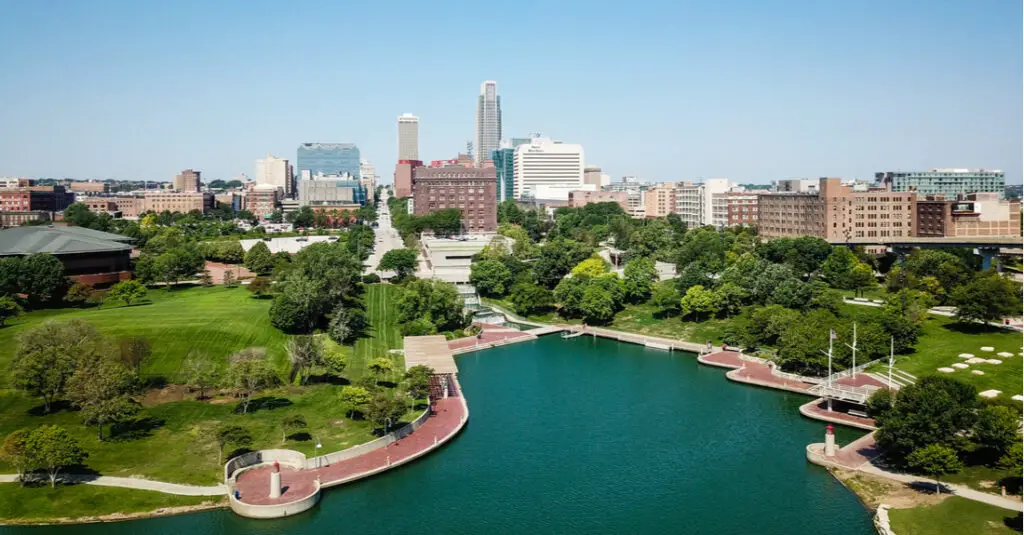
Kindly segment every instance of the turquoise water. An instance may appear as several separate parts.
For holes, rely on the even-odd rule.
[[[245,520],[225,510],[112,524],[0,529],[0,533],[61,534],[258,534],[409,533],[424,534],[499,533],[560,534],[683,533],[696,534],[873,535],[869,512],[824,470],[805,462],[804,445],[823,439],[824,424],[803,418],[796,410],[806,397],[731,383],[724,378],[723,370],[699,365],[692,355],[651,350],[639,346],[583,337],[567,340],[554,336],[456,357],[471,413],[467,429],[449,445],[415,463],[353,485],[327,491],[319,507],[306,514],[278,521]],[[854,439],[859,433],[839,429],[840,443]]]

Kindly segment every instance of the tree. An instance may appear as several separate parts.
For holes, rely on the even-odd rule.
[[[776,304],[790,309],[799,310],[805,310],[809,307],[813,298],[813,291],[810,285],[795,278],[790,278],[784,280],[778,284],[767,300],[766,304]]]
[[[11,297],[4,296],[0,298],[0,327],[4,326],[7,320],[17,317],[23,313],[22,307]]]
[[[626,299],[632,303],[639,303],[646,302],[649,298],[651,294],[653,286],[659,279],[658,273],[656,269],[655,261],[646,257],[641,257],[630,260],[626,263],[623,274],[624,276],[624,286],[626,293]]]
[[[1004,317],[1020,316],[1022,312],[1021,285],[1010,279],[1003,277],[992,269],[977,275],[969,282],[953,290],[950,301],[951,305],[957,307],[956,317],[958,321],[966,323],[975,322],[1002,322]]]
[[[1020,417],[1017,411],[1005,406],[991,405],[983,408],[978,412],[973,431],[973,439],[981,448],[992,452],[994,459],[1006,454],[1014,444],[1021,443],[1019,428],[1020,424]]]
[[[253,440],[251,433],[245,428],[238,425],[229,425],[225,424],[217,428],[214,434],[218,447],[218,465],[223,463],[224,448],[228,445],[233,445],[237,448],[247,447],[252,444]]]
[[[562,279],[577,264],[590,257],[593,248],[575,241],[562,238],[557,238],[550,241],[541,247],[539,256],[533,264],[533,269],[539,283],[549,288],[555,287]]]
[[[719,309],[719,305],[714,291],[705,289],[703,286],[697,285],[689,288],[680,300],[680,307],[683,319],[691,316],[697,321],[715,314]]]
[[[365,413],[367,420],[369,420],[373,429],[383,429],[383,433],[387,433],[391,427],[399,422],[401,418],[405,413],[406,405],[404,402],[397,399],[390,399],[381,393],[373,396],[367,404]]]
[[[399,315],[398,319],[403,325],[403,331],[407,324],[422,320],[428,322],[432,326],[433,332],[442,331],[451,331],[463,328],[468,323],[463,313],[463,301],[456,288],[453,284],[437,280],[413,280],[406,284],[396,303]]]
[[[559,313],[564,317],[577,317],[582,315],[582,303],[585,291],[590,285],[591,279],[587,276],[578,276],[563,279],[559,282],[554,291],[555,298],[560,305]]]
[[[140,407],[128,396],[136,385],[136,376],[120,362],[109,357],[97,356],[83,361],[68,383],[68,397],[79,410],[84,424],[96,426],[98,440],[103,441],[103,426],[123,421],[135,415]]]
[[[113,301],[121,301],[127,306],[131,306],[132,302],[137,301],[145,296],[147,292],[146,287],[137,280],[126,280],[118,283],[112,286],[105,294],[105,299]]]
[[[835,246],[822,265],[822,275],[825,281],[831,286],[838,289],[853,289],[851,282],[851,273],[860,262],[848,247],[842,246]]]
[[[406,373],[406,380],[408,384],[408,391],[411,397],[415,399],[421,399],[427,397],[430,392],[430,379],[434,372],[433,368],[423,365],[419,365],[409,368]]]
[[[230,358],[229,372],[228,376],[229,384],[237,390],[242,399],[242,413],[246,414],[253,395],[263,389],[273,384],[276,378],[265,356],[265,351],[261,348],[249,348],[239,351]]]
[[[727,317],[739,313],[748,295],[746,291],[738,285],[730,282],[718,286],[714,291],[714,300],[719,304],[720,310],[724,312]]]
[[[203,269],[200,274],[199,281],[201,286],[206,287],[212,287],[214,283],[211,273],[208,269]]]
[[[246,268],[258,274],[266,274],[270,272],[273,267],[273,258],[268,246],[261,240],[255,244],[245,253],[244,264]]]
[[[614,316],[617,308],[613,296],[606,289],[594,284],[590,284],[585,287],[579,306],[579,310],[586,322],[600,324],[609,322]]]
[[[348,417],[352,418],[355,411],[362,411],[372,398],[370,392],[366,389],[359,386],[347,385],[342,388],[341,395],[341,401],[347,405],[348,409]]]
[[[926,376],[920,378],[916,383],[899,389],[892,408],[875,419],[880,429],[876,434],[877,442],[891,454],[897,461],[906,459],[912,451],[936,444],[960,450],[967,448],[965,433],[971,429],[975,420],[975,411],[978,405],[976,388],[950,377],[940,376]]]
[[[511,302],[515,312],[523,316],[527,316],[545,311],[551,309],[554,305],[554,296],[552,291],[542,286],[525,282],[520,282],[513,286],[511,292]]]
[[[286,343],[285,349],[292,367],[292,376],[298,378],[301,384],[305,384],[313,367],[321,364],[323,352],[323,344],[320,338],[310,335],[291,336]]]
[[[583,275],[591,277],[598,277],[608,272],[608,265],[603,259],[597,256],[593,256],[575,265],[571,272],[573,276],[579,276]]]
[[[322,357],[321,366],[329,373],[339,375],[344,371],[347,366],[347,357],[342,353],[335,351],[325,351]]]
[[[21,263],[21,271],[19,279],[20,291],[28,296],[28,302],[31,307],[35,308],[62,298],[70,285],[68,278],[64,275],[64,264],[54,256],[46,253],[37,253],[25,257]]]
[[[55,487],[56,479],[60,469],[79,464],[85,459],[86,454],[79,446],[77,440],[70,436],[65,429],[54,425],[44,425],[35,429],[28,435],[25,446],[33,462],[32,464],[46,470],[51,484],[51,488]]]
[[[377,267],[378,271],[392,271],[396,273],[397,278],[404,279],[413,274],[416,270],[418,253],[412,249],[392,249],[383,255]]]
[[[230,288],[236,286],[237,282],[236,281],[235,274],[233,270],[226,270],[223,275],[223,286]]]
[[[470,283],[474,285],[481,295],[488,296],[504,296],[511,288],[513,280],[513,274],[505,264],[498,259],[475,262],[471,265],[470,279]]]
[[[61,323],[49,321],[33,329],[24,331],[19,337],[20,344],[12,363],[12,369],[16,386],[30,394],[40,396],[44,404],[44,411],[48,413],[53,402],[64,394],[67,382],[75,372],[80,359],[100,354],[106,350],[103,339],[92,325],[79,319]]]
[[[365,313],[361,308],[348,306],[340,302],[335,308],[330,321],[328,329],[329,336],[335,341],[341,344],[350,343],[354,343],[359,337],[363,335],[369,323]]]
[[[23,486],[25,481],[24,475],[27,471],[32,469],[32,456],[27,446],[30,432],[24,429],[20,429],[13,432],[6,437],[0,449],[0,459],[2,459],[9,465],[15,469],[19,483]]]
[[[198,395],[197,399],[204,399],[207,390],[215,387],[218,384],[219,374],[215,365],[207,359],[199,356],[192,356],[185,362],[185,374],[186,386],[191,390],[198,391]]]
[[[785,308],[779,305],[770,305],[763,307],[750,307],[744,310],[739,320],[742,329],[739,335],[739,342],[746,347],[752,349],[768,346],[777,346],[783,334],[787,328],[800,320],[800,314],[796,311]]]
[[[294,433],[301,429],[307,428],[307,423],[305,419],[302,415],[294,414],[296,415],[290,415],[283,418],[281,423],[282,431],[282,443],[284,443],[289,435]]]
[[[939,476],[958,472],[963,469],[963,464],[958,457],[956,451],[949,447],[938,444],[932,444],[913,451],[907,458],[908,466],[933,477],[936,481],[936,494],[941,492]]]
[[[80,283],[74,283],[68,290],[65,295],[64,300],[73,306],[81,306],[85,304],[92,295],[94,289],[91,285]]]
[[[669,280],[653,284],[651,297],[649,303],[657,309],[658,314],[665,316],[676,314],[679,310],[681,297],[674,281]]]
[[[144,337],[126,337],[119,341],[120,356],[122,363],[137,375],[140,373],[142,363],[152,355],[152,347],[150,342]]]
[[[859,261],[848,274],[848,283],[851,289],[855,290],[858,295],[862,295],[862,290],[877,287],[877,282],[874,275],[873,269],[867,264]]]
[[[258,276],[249,281],[247,288],[252,297],[259,299],[271,292],[271,280],[267,277]]]
[[[366,368],[373,374],[376,379],[376,383],[379,383],[380,378],[386,374],[392,373],[394,369],[394,364],[389,358],[379,357],[369,361]]]

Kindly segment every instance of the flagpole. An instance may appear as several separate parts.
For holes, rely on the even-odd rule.
[[[828,385],[831,389],[832,383],[832,363],[833,345],[833,341],[832,330],[830,330],[829,340],[828,361]]]
[[[857,348],[856,325],[856,322],[853,323],[853,345],[845,344],[852,349],[852,362],[851,377],[856,379],[856,352]]]
[[[891,343],[889,363],[888,378],[888,387],[890,391],[891,396],[893,391],[892,386],[892,371],[894,360],[894,337],[891,337]]]

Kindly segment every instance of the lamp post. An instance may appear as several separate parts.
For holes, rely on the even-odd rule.
[[[315,446],[315,454],[317,458],[317,468],[321,467],[321,462],[322,460],[319,452],[322,447],[322,445],[318,437]]]

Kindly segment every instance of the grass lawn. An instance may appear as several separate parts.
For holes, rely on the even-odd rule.
[[[373,439],[368,422],[346,418],[347,407],[339,400],[342,385],[321,383],[304,386],[286,385],[261,393],[245,415],[235,413],[238,401],[226,397],[211,401],[179,400],[147,406],[135,424],[129,425],[102,442],[97,439],[95,429],[82,426],[79,414],[62,406],[49,415],[39,415],[40,400],[13,389],[0,389],[0,437],[18,429],[47,424],[61,425],[74,435],[89,454],[84,467],[73,471],[93,470],[109,476],[142,476],[152,479],[195,484],[213,484],[222,477],[213,431],[221,422],[245,426],[254,437],[253,449],[286,447],[312,456],[317,437],[329,453]],[[188,349],[207,345],[206,354],[218,359],[249,345],[275,346],[283,353],[284,336],[268,324],[266,310],[270,300],[252,300],[243,288],[195,288],[153,292],[153,304],[135,307],[28,314],[16,324],[0,330],[0,345],[5,359],[9,361],[15,343],[12,333],[51,317],[92,319],[104,333],[143,334],[153,341],[155,356],[149,369],[169,367],[169,361],[181,362],[168,347],[187,353]],[[341,346],[350,358],[344,377],[352,381],[365,375],[367,361],[401,345],[401,339],[396,326],[392,285],[368,285],[366,297],[371,328],[367,338],[361,339],[353,347]],[[284,417],[299,413],[308,421],[309,428],[282,443],[280,423]],[[153,323],[130,321],[125,311],[136,315],[147,314]],[[391,355],[398,373],[404,371],[401,355]],[[169,329],[166,324],[187,324],[186,329]],[[0,472],[9,473],[13,470],[0,463]],[[418,413],[410,412],[405,419],[410,421]],[[243,334],[228,332],[232,329],[242,330]]]
[[[701,322],[681,321],[678,317],[660,318],[655,316],[656,309],[652,306],[646,304],[628,305],[616,315],[608,328],[648,335],[685,340],[698,343],[702,343],[709,340],[716,344],[721,344],[724,330],[731,320],[727,319],[713,319]]]
[[[92,323],[104,334],[112,337],[139,336],[147,338],[152,343],[153,355],[142,368],[143,377],[164,376],[169,382],[177,382],[184,362],[191,353],[203,355],[227,367],[227,356],[248,346],[265,347],[282,373],[288,371],[284,347],[286,336],[270,325],[268,313],[271,299],[253,299],[247,290],[242,286],[234,288],[218,287],[183,287],[175,289],[150,289],[147,303],[127,307],[114,305],[82,309],[66,309],[34,311],[17,318],[0,330],[0,369],[7,369],[17,347],[17,334],[48,320],[80,319]],[[0,377],[0,386],[8,386],[9,377],[5,374]]]
[[[954,496],[945,499],[939,504],[906,509],[890,509],[889,514],[893,532],[902,535],[958,535],[962,534],[983,535],[992,535],[1020,533],[1019,513]],[[1008,528],[1007,523],[1013,523],[1018,529]]]
[[[15,483],[0,484],[0,522],[13,523],[53,522],[63,519],[73,519],[118,513],[124,514],[148,512],[167,507],[192,506],[219,503],[220,499],[216,497],[199,497],[171,495],[157,492],[79,484],[54,488],[44,487],[22,487]]]
[[[887,291],[884,285],[877,285],[870,288],[862,289],[859,296],[857,291],[851,290],[842,290],[842,295],[847,298],[863,297],[872,300],[885,300],[887,295]]]

